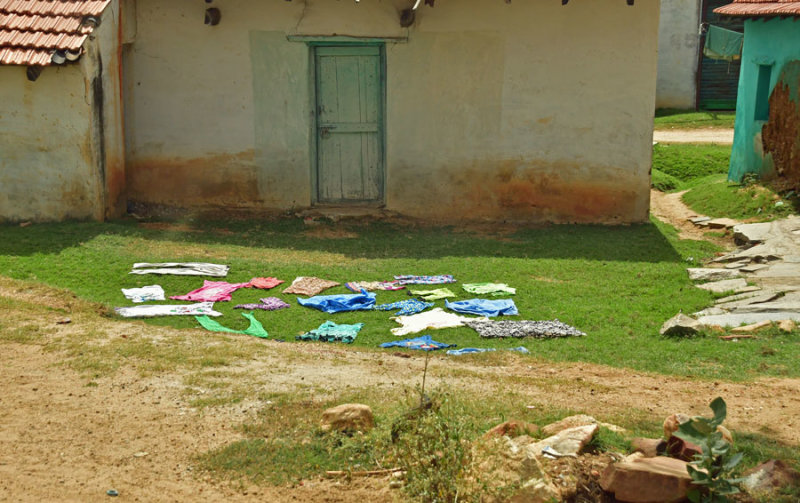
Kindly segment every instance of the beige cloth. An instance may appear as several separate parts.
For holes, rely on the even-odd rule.
[[[403,326],[392,329],[390,330],[394,335],[401,336],[418,332],[429,329],[434,329],[451,328],[464,326],[464,322],[477,321],[490,321],[486,317],[466,317],[447,312],[440,308],[436,308],[429,311],[409,316],[401,316],[390,318]]]
[[[287,289],[283,290],[283,293],[296,294],[300,295],[313,296],[317,295],[327,289],[340,285],[340,283],[315,277],[297,277]]]

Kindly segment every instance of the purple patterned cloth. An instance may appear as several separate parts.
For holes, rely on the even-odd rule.
[[[428,285],[439,284],[444,284],[455,283],[456,281],[452,275],[421,276],[409,275],[401,275],[399,276],[394,276],[395,283],[399,285],[420,284]]]
[[[240,304],[235,306],[235,309],[258,310],[272,311],[290,307],[289,304],[276,297],[260,298],[260,304],[253,303],[249,304]]]

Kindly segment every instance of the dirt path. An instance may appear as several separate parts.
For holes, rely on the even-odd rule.
[[[119,501],[357,501],[396,501],[398,493],[387,490],[385,480],[362,480],[349,484],[315,479],[295,488],[240,487],[238,483],[218,483],[195,474],[193,457],[240,437],[234,428],[260,408],[257,402],[197,410],[188,406],[179,371],[141,378],[133,368],[123,368],[112,376],[90,380],[59,365],[62,354],[44,349],[42,342],[23,344],[6,341],[0,345],[0,382],[5,383],[0,398],[0,501],[93,501],[105,498],[107,488],[120,491]],[[588,364],[557,364],[517,355],[494,355],[487,365],[481,358],[452,359],[438,354],[430,362],[429,380],[479,397],[512,391],[519,396],[520,412],[528,406],[569,408],[590,413],[603,420],[644,415],[657,420],[673,412],[706,413],[709,401],[720,394],[728,400],[730,429],[765,433],[790,444],[800,444],[800,379],[760,379],[754,383],[702,382]],[[350,386],[391,390],[416,383],[425,362],[423,357],[400,358],[390,353],[316,345],[290,345],[260,340],[264,351],[237,366],[244,378],[258,378],[273,391],[306,389],[308,393],[335,393]],[[74,319],[70,325],[54,325],[58,315],[44,308],[20,321],[13,312],[0,312],[0,323],[5,331],[19,325],[54,337],[85,328],[111,340],[121,333],[146,335],[154,340],[177,336],[177,331],[143,324],[108,320],[94,314]],[[51,306],[60,302],[73,306],[78,301],[41,289],[28,293],[0,285],[0,297],[28,295]]]
[[[734,133],[733,129],[702,128],[700,129],[693,129],[681,130],[677,129],[663,130],[655,130],[653,136],[653,141],[661,143],[711,143],[723,145],[732,145],[733,141]]]
[[[710,236],[706,235],[709,230],[695,226],[688,219],[699,215],[685,205],[681,198],[686,191],[671,193],[665,193],[651,189],[650,199],[651,203],[650,207],[651,213],[661,221],[668,223],[677,229],[681,239],[705,240],[714,242],[725,249],[734,249],[734,244],[732,239],[728,239]]]

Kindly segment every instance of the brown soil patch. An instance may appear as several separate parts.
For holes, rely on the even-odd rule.
[[[360,237],[357,233],[338,227],[333,227],[323,226],[313,226],[305,230],[303,234],[307,237],[322,239],[354,239]]]
[[[652,214],[660,220],[669,224],[676,228],[681,239],[703,240],[710,241],[726,249],[732,249],[734,246],[732,239],[707,236],[708,229],[695,226],[688,218],[700,216],[683,203],[682,197],[687,191],[671,193],[664,193],[657,190],[651,190],[651,204],[650,209]]]
[[[240,438],[235,426],[251,418],[263,404],[252,402],[200,410],[190,407],[182,388],[180,370],[143,378],[137,373],[135,360],[111,376],[91,380],[61,365],[62,354],[45,349],[49,341],[87,329],[110,340],[124,334],[164,339],[187,333],[140,323],[106,320],[82,302],[44,287],[21,288],[17,282],[0,281],[0,296],[42,301],[42,297],[66,312],[42,311],[0,312],[0,321],[5,331],[21,325],[36,327],[42,338],[30,344],[0,343],[0,382],[4,382],[0,403],[0,496],[15,501],[92,501],[102,499],[111,487],[120,492],[120,501],[324,501],[328,502],[397,501],[401,493],[387,489],[387,479],[358,479],[354,481],[309,480],[296,487],[259,487],[214,481],[197,473],[193,457]],[[800,445],[800,379],[760,379],[752,383],[704,382],[590,364],[546,362],[518,355],[500,354],[479,358],[454,359],[434,354],[429,365],[428,385],[443,385],[481,398],[511,392],[518,396],[520,412],[529,406],[577,409],[613,423],[615,418],[646,417],[657,420],[677,411],[693,414],[707,414],[707,405],[715,396],[724,396],[728,404],[731,431],[763,432],[790,444]],[[394,390],[417,383],[426,361],[422,354],[398,359],[392,353],[317,345],[299,345],[246,339],[261,349],[232,369],[272,391],[293,391],[316,397],[336,395],[349,387]],[[198,330],[192,344],[205,345],[202,331]],[[54,323],[66,315],[73,320],[67,325]]]

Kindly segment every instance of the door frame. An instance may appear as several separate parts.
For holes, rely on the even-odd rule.
[[[387,80],[385,40],[381,39],[374,40],[370,39],[351,41],[343,41],[334,37],[330,39],[316,39],[306,42],[309,48],[309,61],[310,77],[309,81],[310,109],[310,158],[311,206],[350,206],[383,207],[386,203],[387,162],[386,149],[386,96]],[[317,114],[317,47],[347,47],[349,46],[370,46],[379,48],[379,83],[380,87],[379,106],[379,142],[381,166],[381,172],[379,188],[379,197],[376,201],[354,202],[325,203],[319,201],[319,172]]]

